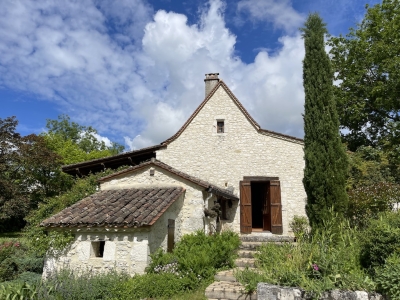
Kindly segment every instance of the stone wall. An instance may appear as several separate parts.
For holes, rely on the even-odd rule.
[[[157,159],[177,169],[222,187],[231,187],[236,195],[239,195],[239,182],[245,176],[264,176],[279,177],[281,182],[283,226],[284,234],[288,234],[289,222],[295,215],[305,215],[305,203],[306,195],[302,183],[304,164],[302,142],[268,133],[258,132],[226,92],[221,85],[211,98],[182,133],[165,148],[157,151]],[[233,211],[237,212],[233,223],[226,225],[238,233],[240,229],[239,208],[235,207]],[[224,120],[225,133],[217,133],[217,120]]]
[[[306,300],[310,299],[304,291],[298,288],[288,287],[283,287],[269,284],[265,283],[259,283],[257,287],[257,299],[260,300]],[[382,300],[385,298],[382,295],[374,293],[368,293],[364,291],[344,291],[334,290],[329,292],[325,292],[319,299],[324,300]]]

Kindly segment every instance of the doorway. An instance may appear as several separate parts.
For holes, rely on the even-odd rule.
[[[240,225],[242,233],[248,233],[260,231],[269,231],[276,234],[283,234],[282,223],[281,195],[279,178],[275,177],[244,177],[244,180],[240,182]]]
[[[253,181],[251,184],[251,196],[252,218],[252,231],[271,231],[270,223],[269,206],[270,206],[268,194],[269,188],[269,182],[257,181]]]

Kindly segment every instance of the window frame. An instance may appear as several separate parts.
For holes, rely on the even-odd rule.
[[[225,124],[224,120],[217,120],[217,132],[218,134],[222,134],[225,133]],[[220,129],[221,127],[222,129],[222,131],[220,131]],[[222,122],[222,127],[220,125]]]

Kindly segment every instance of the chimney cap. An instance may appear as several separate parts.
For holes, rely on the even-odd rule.
[[[218,75],[220,74],[218,73],[209,73],[204,75],[207,77],[203,80],[205,81],[212,80],[217,80],[219,81]]]

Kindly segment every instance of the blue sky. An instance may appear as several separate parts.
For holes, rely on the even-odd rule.
[[[173,0],[69,1],[27,1],[7,0],[2,2],[0,14],[0,118],[15,115],[19,121],[18,129],[23,135],[43,132],[47,119],[56,119],[59,114],[68,114],[72,120],[83,125],[91,125],[99,131],[99,138],[113,140],[125,145],[127,150],[140,148],[161,142],[174,134],[204,98],[204,73],[217,72],[263,128],[299,137],[303,136],[302,116],[304,101],[302,78],[303,43],[299,30],[309,12],[320,12],[331,35],[348,34],[348,27],[353,27],[363,19],[366,4],[374,5],[380,1],[367,0],[243,0],[177,1]]]

